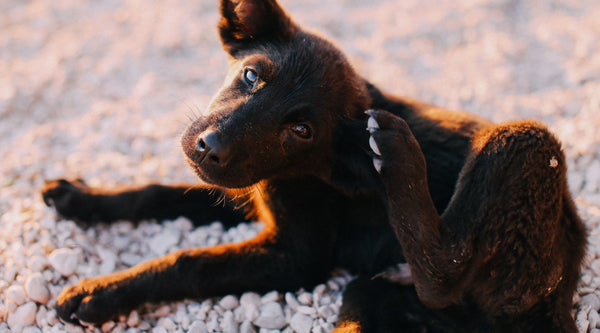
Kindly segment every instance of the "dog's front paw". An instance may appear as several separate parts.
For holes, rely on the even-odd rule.
[[[47,206],[54,207],[59,214],[63,217],[82,221],[86,221],[90,219],[89,212],[90,201],[89,198],[89,187],[81,180],[70,181],[62,179],[48,181],[46,182],[41,192],[43,200]]]
[[[407,179],[417,180],[426,176],[426,169],[424,156],[417,141],[413,135],[407,123],[401,118],[389,112],[380,110],[369,110],[365,112],[369,115],[367,123],[367,129],[370,133],[369,145],[374,154],[373,157],[373,163],[376,170],[384,176],[395,176]]]
[[[67,287],[60,293],[57,299],[56,309],[58,315],[63,321],[77,324],[82,323],[101,324],[116,317],[120,314],[126,313],[130,308],[123,301],[126,296],[122,293],[116,292],[120,289],[105,279],[111,275],[81,280],[78,284]]]

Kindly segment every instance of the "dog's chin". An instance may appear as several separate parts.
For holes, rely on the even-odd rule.
[[[228,177],[218,172],[213,172],[204,169],[192,161],[188,159],[188,163],[198,178],[199,178],[204,182],[210,185],[234,189],[245,188],[250,187],[261,180],[254,181],[246,177],[232,176]]]

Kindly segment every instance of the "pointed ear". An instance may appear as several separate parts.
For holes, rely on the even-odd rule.
[[[220,6],[221,18],[218,27],[222,43],[225,50],[233,56],[241,50],[249,48],[253,46],[253,44],[268,41],[283,41],[291,39],[298,29],[290,18],[275,0],[220,0]]]

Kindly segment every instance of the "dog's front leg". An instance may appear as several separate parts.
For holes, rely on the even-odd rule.
[[[106,189],[89,187],[81,180],[71,180],[59,179],[46,182],[41,192],[44,202],[49,206],[53,206],[61,216],[74,220],[79,223],[86,225],[102,222],[111,222],[121,220],[138,221],[148,219],[164,220],[185,216],[192,220],[196,226],[218,220],[225,225],[233,225],[246,220],[243,209],[238,208],[223,190],[191,185],[165,185],[153,184],[145,186],[119,189]]]
[[[256,238],[239,244],[229,244],[208,248],[182,250],[157,259],[152,260],[123,271],[107,275],[81,280],[78,284],[65,288],[57,299],[57,313],[63,320],[75,323],[79,320],[85,322],[99,324],[128,312],[145,302],[156,302],[168,300],[179,300],[187,298],[199,298],[243,292],[249,290],[263,292],[275,289],[280,290],[290,290],[311,282],[311,270],[303,261],[308,259],[296,255],[285,247],[272,240],[266,231]]]

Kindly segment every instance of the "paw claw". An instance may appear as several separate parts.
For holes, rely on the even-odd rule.
[[[369,143],[370,148],[371,148],[376,155],[381,156],[381,153],[377,144],[373,136],[370,136]]]
[[[375,129],[379,128],[379,125],[375,119],[371,116],[368,119],[367,124],[367,128],[370,129]]]
[[[376,158],[373,159],[373,164],[378,173],[381,173],[382,163],[382,161],[380,159]]]

